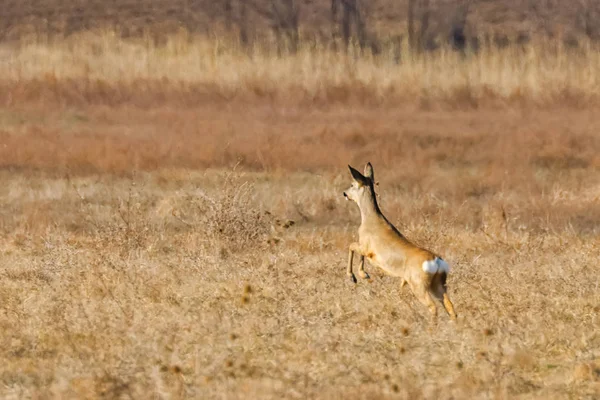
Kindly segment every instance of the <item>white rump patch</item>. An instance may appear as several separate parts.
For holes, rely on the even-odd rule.
[[[450,270],[450,266],[449,265],[446,261],[440,258],[436,258],[439,267],[438,271],[442,271],[448,274]]]
[[[433,260],[430,260],[423,262],[422,267],[423,271],[430,274],[435,274],[441,272],[449,273],[449,264],[441,258],[437,257]]]

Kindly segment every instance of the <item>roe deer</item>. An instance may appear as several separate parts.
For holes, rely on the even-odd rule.
[[[347,269],[347,275],[357,284],[352,268],[354,252],[361,256],[358,271],[359,278],[368,279],[369,275],[364,269],[365,256],[374,265],[379,267],[390,275],[402,278],[401,288],[408,283],[413,293],[423,304],[429,308],[433,318],[437,317],[437,308],[432,297],[440,301],[452,319],[456,319],[456,314],[452,303],[447,293],[446,282],[449,271],[449,265],[442,258],[426,249],[417,246],[404,237],[386,218],[382,213],[378,205],[374,188],[374,173],[371,163],[367,163],[364,170],[364,175],[352,167],[348,166],[353,179],[352,186],[343,193],[344,197],[357,203],[361,214],[361,224],[358,231],[359,235],[359,241],[351,244],[349,248],[349,257]]]

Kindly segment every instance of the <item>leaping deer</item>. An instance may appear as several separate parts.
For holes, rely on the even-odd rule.
[[[390,275],[401,278],[401,288],[407,283],[418,300],[428,307],[434,319],[437,315],[437,308],[433,298],[440,301],[451,318],[455,320],[457,316],[452,303],[447,293],[446,281],[450,265],[439,256],[428,250],[417,246],[404,237],[394,225],[388,221],[379,208],[374,188],[374,172],[371,163],[367,163],[364,170],[364,175],[349,165],[350,172],[353,179],[352,186],[343,193],[344,197],[357,203],[361,213],[361,224],[358,230],[360,240],[349,245],[349,256],[347,270],[347,275],[357,284],[357,280],[352,269],[354,253],[358,253],[360,257],[358,272],[359,277],[369,280],[369,276],[364,269],[365,256],[370,263],[382,269]]]

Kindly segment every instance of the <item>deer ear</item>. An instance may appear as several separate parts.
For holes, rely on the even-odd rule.
[[[364,171],[364,175],[365,177],[370,179],[370,180],[374,181],[374,173],[372,164],[369,161],[365,166]]]
[[[361,185],[364,185],[368,184],[368,179],[364,176],[358,171],[349,165],[348,166],[353,179],[358,183]]]

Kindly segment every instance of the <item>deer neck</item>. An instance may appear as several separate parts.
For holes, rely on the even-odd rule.
[[[361,213],[361,225],[380,220],[383,216],[378,205],[376,198],[375,193],[372,186],[369,191],[365,192],[360,201],[358,205]]]

